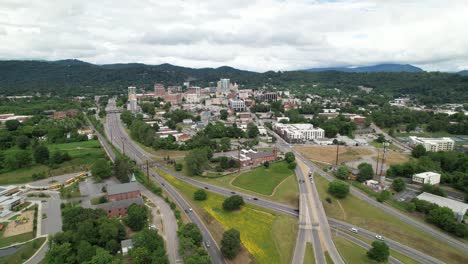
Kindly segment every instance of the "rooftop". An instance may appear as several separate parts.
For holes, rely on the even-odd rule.
[[[433,203],[434,203],[442,207],[447,207],[449,208],[456,213],[463,214],[465,214],[468,209],[468,204],[451,199],[424,192],[424,193],[421,194],[417,196],[418,199],[427,201]]]
[[[126,183],[122,184],[112,185],[107,188],[107,193],[108,195],[112,195],[122,193],[132,192],[138,190],[139,190],[137,183],[133,182],[129,182],[131,183]]]
[[[132,239],[125,239],[127,240],[122,240],[121,243],[121,247],[124,248],[131,248],[133,247],[133,243]]]
[[[127,208],[132,204],[143,205],[143,199],[140,197],[136,197],[138,198],[125,199],[123,200],[113,201],[97,205],[96,204],[96,208],[107,210],[123,208]]]

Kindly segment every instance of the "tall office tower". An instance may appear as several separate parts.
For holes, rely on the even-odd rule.
[[[230,79],[220,79],[217,84],[217,92],[222,93],[228,93],[230,88]]]
[[[127,110],[133,113],[136,113],[137,111],[137,102],[136,91],[136,87],[130,86],[132,87],[128,87],[128,99]]]

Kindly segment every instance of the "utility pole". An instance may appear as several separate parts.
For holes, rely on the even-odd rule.
[[[383,169],[386,156],[387,149],[386,148],[388,144],[387,142],[384,142],[383,145],[384,146],[382,159],[381,166],[380,175],[381,177],[383,173]]]
[[[377,149],[378,153],[377,158],[377,162],[375,172],[376,177],[378,174],[378,168],[379,164],[380,152],[378,147]]]
[[[146,165],[147,181],[147,188],[150,189],[150,185],[149,170],[149,163],[147,159],[146,161]]]
[[[337,141],[337,148],[336,157],[336,161],[335,165],[338,166],[338,162],[339,152],[339,147],[340,143],[341,142]]]

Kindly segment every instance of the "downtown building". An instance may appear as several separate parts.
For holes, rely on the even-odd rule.
[[[277,133],[279,135],[285,140],[290,143],[304,143],[307,141],[311,141],[317,139],[324,138],[325,134],[324,130],[320,128],[316,128],[311,124],[302,123],[300,124],[289,124],[277,123],[272,127]]]
[[[426,138],[413,136],[409,136],[409,145],[413,147],[418,146],[416,145],[421,145],[425,147],[426,151],[434,152],[443,151],[450,151],[454,149],[455,141],[450,138],[446,137],[438,138]]]

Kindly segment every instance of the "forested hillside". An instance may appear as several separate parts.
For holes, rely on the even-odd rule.
[[[350,73],[334,71],[314,72],[299,71],[258,73],[240,70],[229,67],[194,69],[167,64],[155,65],[148,65],[135,63],[123,64],[96,65],[76,60],[64,60],[54,62],[32,61],[0,61],[0,94],[5,95],[31,94],[36,92],[69,95],[87,95],[109,93],[120,93],[125,91],[126,87],[134,85],[140,88],[150,88],[156,81],[168,85],[181,85],[183,81],[190,80],[193,84],[202,86],[213,85],[220,78],[229,78],[243,87],[257,89],[264,86],[271,87],[281,90],[293,90],[300,93],[314,93],[314,90],[338,88],[347,92],[357,91],[357,85],[362,85],[375,88],[375,92],[389,96],[409,95],[426,104],[449,102],[468,102],[468,77],[456,74],[433,72],[422,72],[418,73],[402,72]]]

